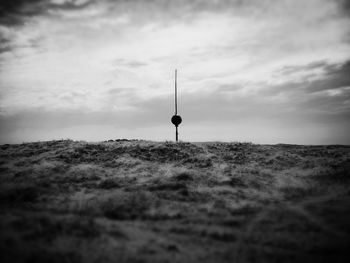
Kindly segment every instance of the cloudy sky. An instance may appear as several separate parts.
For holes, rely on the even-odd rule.
[[[174,113],[173,105],[174,69],[178,68],[179,100],[179,113],[183,119],[180,129],[180,139],[186,141],[249,141],[255,143],[339,144],[350,144],[350,1],[344,0],[163,0],[9,0],[0,2],[0,143],[9,143],[68,138],[79,140],[98,141],[107,139],[128,138],[159,140],[174,140],[174,130],[169,120]]]

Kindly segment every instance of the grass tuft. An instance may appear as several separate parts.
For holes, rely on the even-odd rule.
[[[132,193],[126,192],[117,193],[108,198],[100,203],[100,208],[104,216],[108,218],[119,220],[128,220],[141,219],[146,217],[146,212],[151,206],[151,199],[149,195],[142,191]]]

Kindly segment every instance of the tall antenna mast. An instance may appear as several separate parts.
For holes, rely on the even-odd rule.
[[[177,69],[175,69],[175,115],[177,115]]]
[[[177,143],[178,141],[178,127],[181,122],[182,122],[182,118],[178,115],[177,114],[177,69],[175,69],[175,114],[176,115],[172,116],[171,121],[175,126],[176,128],[175,136],[176,140]]]

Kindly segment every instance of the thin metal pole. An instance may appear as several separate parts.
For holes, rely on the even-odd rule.
[[[176,126],[176,142],[178,142],[178,126]]]
[[[175,115],[177,115],[177,68],[175,71]]]

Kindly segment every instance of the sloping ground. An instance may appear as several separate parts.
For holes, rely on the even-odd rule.
[[[91,143],[64,140],[0,146],[0,262],[193,262],[345,262],[350,259],[350,146],[338,146],[256,145],[247,143],[179,143],[117,140],[100,143]]]

